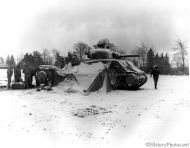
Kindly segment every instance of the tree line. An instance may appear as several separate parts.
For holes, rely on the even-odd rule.
[[[158,54],[160,53],[154,53],[155,51],[153,47],[150,47],[150,48],[143,42],[141,42],[141,44],[135,47],[137,48],[132,52],[139,55],[139,58],[134,60],[133,61],[134,64],[144,71],[148,73],[150,72],[151,68],[153,65],[157,65],[160,69],[161,74],[173,74],[177,75],[184,74],[189,74],[189,65],[188,60],[187,47],[184,42],[182,42],[179,38],[176,42],[176,43],[172,49],[169,51],[174,52],[171,60],[167,53],[163,54],[165,53]]]
[[[21,67],[24,65],[28,65],[32,68],[36,68],[40,65],[53,65],[58,66],[62,69],[66,64],[70,63],[74,66],[80,64],[80,62],[84,61],[86,55],[85,54],[94,48],[95,49],[100,48],[118,52],[122,54],[127,54],[125,50],[120,50],[115,44],[111,42],[107,39],[102,39],[95,44],[91,47],[87,44],[81,41],[74,44],[73,49],[73,50],[68,52],[66,56],[62,56],[59,50],[53,49],[54,50],[43,49],[42,52],[36,51],[31,52],[33,53],[26,53],[21,59],[18,63]],[[158,65],[161,74],[189,74],[188,64],[186,64],[187,56],[187,48],[184,43],[180,40],[177,40],[175,46],[172,50],[175,52],[171,60],[167,53],[161,53],[155,52],[154,48],[153,47],[149,47],[143,42],[141,42],[141,44],[136,46],[136,48],[131,52],[140,56],[137,58],[130,59],[127,59],[132,61],[134,65],[135,65],[147,73],[149,73],[154,65]],[[2,57],[0,57],[0,63],[6,63],[4,64],[9,65],[15,66],[15,60],[13,55],[9,56],[8,54],[6,61],[4,62],[4,61]]]
[[[145,71],[148,73],[150,73],[151,70],[154,65],[157,65],[158,66],[160,70],[160,74],[170,74],[171,72],[171,66],[167,52],[165,55],[162,53],[159,55],[158,53],[154,54],[154,52],[152,48],[150,48],[147,53],[146,64]]]
[[[0,57],[0,65],[3,66],[10,65],[14,67],[16,64],[15,60],[13,55],[10,56],[9,54],[6,59],[6,61],[4,61],[3,57]]]

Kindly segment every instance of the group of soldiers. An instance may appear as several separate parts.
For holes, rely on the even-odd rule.
[[[21,76],[21,70],[19,65],[15,66],[13,70],[13,67],[10,65],[8,65],[7,74],[8,83],[7,86],[9,89],[11,86],[11,82],[13,73],[14,71],[14,78],[15,82],[21,82],[22,81]]]
[[[54,74],[53,70],[49,70],[45,71],[46,70],[41,70],[38,68],[33,68],[33,69],[28,65],[24,65],[22,72],[24,73],[24,81],[22,80],[21,75],[21,69],[20,65],[15,65],[17,66],[13,67],[9,65],[7,71],[7,77],[8,81],[7,86],[8,89],[11,88],[11,82],[13,74],[14,72],[14,84],[23,83],[26,89],[28,88],[39,87],[38,90],[41,89],[42,89],[46,86],[52,86],[54,82]],[[33,82],[33,78],[35,78],[35,83],[36,81],[35,87],[32,82]]]
[[[46,70],[40,70],[39,68],[33,69],[31,69],[29,65],[25,65],[23,69],[24,77],[24,82],[25,88],[30,88],[35,87],[32,85],[33,79],[34,76],[36,83],[36,87],[40,87],[36,90],[40,90],[42,89],[46,86],[49,86],[49,90],[51,90],[51,86],[53,85],[54,81],[54,71],[50,69],[51,70],[44,71]],[[21,67],[18,65],[17,64],[14,68],[9,65],[7,70],[7,74],[8,82],[7,87],[10,88],[11,86],[11,80],[13,73],[13,68],[14,70],[14,79],[15,83],[23,82],[22,78],[21,77]],[[151,77],[153,74],[154,84],[155,89],[157,89],[157,84],[159,77],[159,70],[158,66],[155,65],[150,73]]]

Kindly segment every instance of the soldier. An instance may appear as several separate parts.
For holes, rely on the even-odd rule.
[[[12,68],[9,64],[8,66],[7,73],[8,82],[7,87],[9,90],[11,83],[11,79],[13,72]]]
[[[39,91],[43,89],[47,89],[48,91],[51,90],[52,90],[52,86],[54,83],[54,71],[51,69],[47,69],[49,70],[41,70],[37,72],[37,80],[40,86],[41,87],[36,90]],[[47,86],[46,88],[44,87]]]
[[[36,68],[32,68],[31,71],[31,87],[35,87],[32,85],[33,79],[34,76],[36,80]]]
[[[21,70],[19,65],[17,65],[14,69],[14,76],[15,82],[20,82],[21,78]]]
[[[37,90],[38,91],[42,91],[40,90],[44,89],[45,86],[48,85],[47,73],[43,70],[39,70],[37,73],[37,77],[36,75],[37,78],[36,78],[38,82],[39,87],[40,86]]]
[[[27,65],[25,65],[23,69],[23,73],[25,74],[25,88],[31,88],[32,86],[32,82],[31,77],[32,73],[30,67]]]
[[[154,66],[153,67],[153,68],[150,74],[152,76],[153,74],[154,84],[156,90],[157,88],[157,84],[159,77],[159,73],[160,73],[159,69],[157,65],[156,65]]]
[[[48,82],[50,86],[51,88],[54,83],[54,73],[53,69],[49,69],[47,73],[47,76]]]
[[[40,71],[41,70],[37,67],[35,71],[35,75],[36,87],[39,87],[40,85],[40,84],[39,80],[38,75]]]

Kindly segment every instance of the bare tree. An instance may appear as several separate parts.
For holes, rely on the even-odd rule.
[[[148,49],[147,44],[146,46],[144,42],[140,42],[142,43],[140,45],[136,45],[136,48],[134,52],[136,52],[134,53],[139,55],[138,59],[139,65],[144,71],[145,65],[146,57]]]
[[[174,65],[178,68],[180,68],[182,64],[181,58],[177,56],[173,56],[172,63],[172,65]]]
[[[172,49],[175,51],[175,55],[174,53],[173,58],[174,62],[175,60],[176,66],[180,66],[181,65],[183,73],[184,75],[185,65],[185,61],[188,54],[187,53],[187,49],[186,51],[187,47],[184,42],[182,42],[179,38],[176,42],[176,44],[174,48]]]
[[[52,56],[51,55],[49,50],[47,49],[43,49],[42,54],[43,63],[47,65],[52,64],[53,60]]]
[[[74,48],[76,51],[76,53],[82,62],[82,59],[83,61],[86,51],[87,53],[89,49],[90,51],[90,45],[89,47],[86,43],[82,42],[79,42],[74,44]]]

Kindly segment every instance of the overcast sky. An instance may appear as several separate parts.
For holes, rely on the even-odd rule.
[[[188,23],[188,0],[29,0],[10,0],[2,1],[0,0],[0,56],[5,56],[8,54],[13,54],[18,56],[28,51],[39,50],[44,48],[51,49],[55,48],[62,51],[64,53],[73,48],[73,44],[79,41],[87,42],[91,46],[99,40],[103,38],[107,38],[112,42],[116,44],[120,49],[129,51],[132,50],[142,41],[150,45],[154,46],[155,50],[162,52],[163,51],[167,51],[173,47],[175,43],[175,40],[179,38],[187,43],[188,43],[189,28]]]

